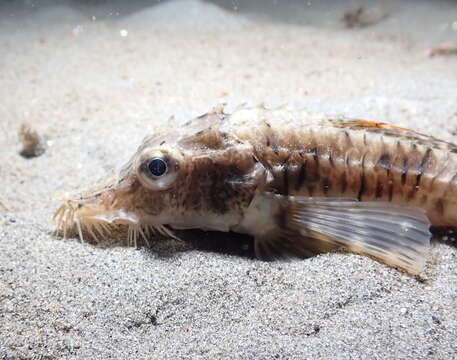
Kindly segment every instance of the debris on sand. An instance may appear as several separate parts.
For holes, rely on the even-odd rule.
[[[457,126],[455,125],[450,128],[449,127],[449,131],[453,136],[457,136]],[[457,120],[457,111],[456,111],[447,118],[450,120],[454,119]],[[453,123],[455,123],[455,121],[450,122]]]
[[[356,6],[358,7],[346,11],[343,15],[342,20],[346,28],[359,28],[366,27],[377,24],[388,16],[388,13],[376,8],[368,9],[363,6]]]
[[[451,43],[444,43],[438,46],[431,49],[430,48],[429,55],[431,57],[440,56],[444,56],[457,55],[457,42],[453,42]]]
[[[41,155],[45,152],[45,145],[42,139],[37,132],[29,122],[25,122],[21,124],[19,129],[18,134],[19,139],[22,144],[22,149],[20,155],[26,158],[37,157]]]
[[[1,199],[0,202],[0,209],[1,209],[7,212],[11,211],[11,209],[6,205],[5,205],[4,201],[3,203]]]

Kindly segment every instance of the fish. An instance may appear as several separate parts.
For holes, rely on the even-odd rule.
[[[242,106],[229,113],[219,107],[180,126],[163,128],[146,137],[127,163],[91,188],[64,199],[54,215],[57,233],[64,237],[73,236],[99,243],[121,237],[130,245],[136,245],[141,238],[147,246],[155,236],[176,237],[179,231],[189,229],[247,234],[253,238],[255,254],[259,259],[268,260],[294,257],[305,258],[325,252],[347,252],[367,256],[412,275],[420,274],[426,265],[431,239],[431,228],[453,228],[457,226],[457,145],[391,124],[314,113],[303,110]]]

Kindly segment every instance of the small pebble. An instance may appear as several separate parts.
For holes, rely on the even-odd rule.
[[[347,11],[343,14],[342,20],[346,28],[360,28],[369,26],[374,25],[386,18],[388,14],[378,9],[368,9],[363,6],[358,6],[358,7],[351,9]]]
[[[38,133],[32,126],[31,123],[23,122],[19,129],[18,135],[19,139],[22,144],[22,149],[20,155],[27,158],[36,157],[42,155],[45,151],[45,145]]]

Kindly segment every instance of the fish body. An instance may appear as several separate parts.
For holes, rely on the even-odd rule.
[[[326,251],[345,251],[364,254],[413,274],[420,273],[425,263],[430,237],[429,226],[457,227],[457,146],[413,131],[386,124],[350,119],[333,119],[303,111],[291,111],[281,108],[274,110],[257,107],[239,109],[227,115],[219,108],[179,127],[156,133],[146,138],[128,163],[117,173],[96,187],[66,200],[56,213],[58,228],[62,233],[78,232],[80,237],[88,236],[97,239],[113,237],[119,229],[128,225],[130,242],[141,236],[147,241],[155,231],[172,237],[175,229],[199,228],[204,230],[233,231],[252,235],[255,239],[255,250],[258,257],[268,259],[284,256],[307,256]]]

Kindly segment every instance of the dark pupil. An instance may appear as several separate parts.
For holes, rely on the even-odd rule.
[[[153,176],[160,176],[164,174],[167,170],[167,166],[165,162],[161,159],[157,158],[151,160],[148,165],[149,170]]]

